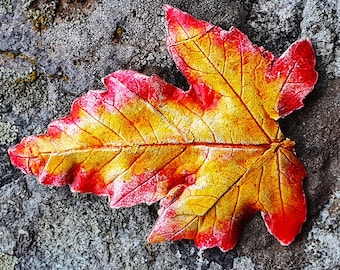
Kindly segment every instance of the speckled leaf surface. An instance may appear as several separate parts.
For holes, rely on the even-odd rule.
[[[27,137],[9,151],[12,163],[26,173],[35,175],[42,184],[58,186],[69,184],[72,190],[109,196],[111,206],[116,208],[132,206],[144,202],[150,204],[161,200],[160,216],[149,237],[150,242],[185,239],[193,239],[199,248],[208,248],[217,246],[226,252],[235,246],[243,223],[260,210],[269,231],[284,245],[291,243],[299,232],[306,217],[306,203],[301,180],[307,175],[294,150],[294,143],[283,135],[276,120],[303,106],[302,100],[312,90],[317,78],[314,53],[309,40],[296,41],[280,58],[275,58],[271,53],[251,43],[247,37],[236,28],[225,31],[206,22],[197,20],[188,14],[169,6],[165,6],[168,32],[167,43],[171,55],[191,86],[187,92],[172,86],[156,76],[148,76],[132,71],[116,71],[103,80],[108,91],[91,91],[74,102],[69,116],[53,122],[49,126],[46,134]]]

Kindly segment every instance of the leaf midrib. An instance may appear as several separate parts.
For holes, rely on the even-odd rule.
[[[223,149],[245,150],[260,149],[269,149],[273,145],[279,142],[273,142],[269,144],[242,144],[220,143],[198,142],[192,142],[190,143],[166,143],[144,144],[114,145],[92,146],[81,148],[76,148],[58,151],[53,151],[39,152],[39,154],[44,155],[71,153],[73,152],[76,153],[88,151],[92,151],[96,149],[98,150],[121,149],[146,147],[181,147],[185,148],[190,147],[205,147]],[[27,158],[36,158],[31,156]]]

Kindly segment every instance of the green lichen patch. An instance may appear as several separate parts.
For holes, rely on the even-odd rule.
[[[35,31],[40,32],[49,28],[53,24],[55,20],[60,21],[65,20],[69,20],[78,19],[81,15],[85,14],[85,15],[92,11],[97,1],[93,0],[57,0],[53,1],[43,0],[29,0],[24,3],[24,8],[26,16],[32,23]]]
[[[29,63],[33,65],[35,65],[35,60],[27,55],[23,53],[16,53],[12,51],[4,51],[0,50],[0,55],[3,59],[5,63],[9,61],[5,61],[7,60],[13,60],[17,58],[20,58]]]
[[[32,22],[34,30],[40,32],[47,29],[49,27],[53,24],[56,14],[57,6],[57,2],[53,1],[38,1],[30,0],[25,2],[24,6],[23,6],[25,11],[26,17]]]
[[[3,270],[13,270],[18,261],[18,259],[16,257],[8,255],[4,253],[0,252],[0,269]]]
[[[14,125],[10,124],[12,123],[4,122],[0,121],[0,145],[7,145],[11,144],[16,141],[18,132],[18,128]]]
[[[21,53],[17,53],[10,51],[0,51],[0,81],[1,85],[4,90],[4,93],[8,93],[9,89],[17,89],[22,90],[29,84],[37,80],[39,73],[38,75],[36,64],[34,59],[25,54]],[[0,95],[2,92],[0,90]],[[1,102],[1,95],[0,100]]]
[[[0,1],[0,15],[2,15],[11,14],[13,11],[12,1],[10,0],[4,0]]]
[[[7,89],[11,88],[15,87],[14,88],[22,90],[26,87],[26,85],[35,81],[36,81],[38,75],[37,71],[33,68],[29,68],[29,69],[19,73],[11,68],[3,67],[0,66],[0,83],[4,78],[4,84],[2,84],[2,87],[6,87],[6,83],[8,87]]]

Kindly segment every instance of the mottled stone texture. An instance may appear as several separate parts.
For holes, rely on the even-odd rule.
[[[339,148],[340,75],[339,22],[340,7],[336,0],[285,0],[261,1],[194,0],[190,1],[170,0],[125,0],[79,1],[13,0],[0,2],[0,150],[2,158],[0,164],[0,269],[93,269],[335,269],[340,258],[339,237],[339,199],[340,195]],[[314,90],[306,99],[304,108],[281,121],[284,133],[297,143],[297,153],[304,163],[309,176],[305,181],[305,188],[308,205],[308,219],[294,243],[287,247],[281,246],[267,231],[258,214],[245,226],[241,239],[234,250],[224,253],[217,249],[198,251],[190,240],[153,245],[147,244],[146,238],[156,218],[157,206],[141,205],[133,208],[114,210],[109,208],[106,198],[71,193],[68,188],[51,188],[42,186],[32,177],[26,176],[10,165],[7,149],[25,136],[44,132],[50,121],[67,114],[75,97],[91,89],[103,89],[100,79],[107,74],[119,69],[132,69],[148,74],[156,73],[167,81],[183,88],[187,87],[185,80],[176,69],[166,50],[163,4],[170,4],[227,29],[234,24],[249,36],[252,41],[279,55],[293,42],[300,37],[310,38],[316,50],[319,81]],[[124,31],[120,37],[115,30],[120,26]]]

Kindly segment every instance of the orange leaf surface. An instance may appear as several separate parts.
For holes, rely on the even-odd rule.
[[[192,238],[200,249],[217,246],[226,252],[235,246],[243,223],[260,210],[269,231],[284,245],[291,243],[300,230],[306,218],[306,203],[302,185],[302,181],[306,174],[303,166],[296,156],[294,150],[294,142],[284,137],[276,120],[303,106],[302,100],[312,89],[317,79],[314,53],[309,41],[305,39],[295,42],[278,60],[269,52],[251,43],[247,37],[236,28],[226,31],[169,6],[165,6],[168,32],[167,43],[171,55],[191,86],[189,91],[185,92],[165,82],[157,76],[148,77],[133,71],[118,71],[106,77],[103,81],[108,91],[91,91],[74,102],[69,116],[51,123],[45,135],[27,137],[9,151],[12,163],[26,173],[36,175],[41,183],[56,186],[69,184],[72,190],[109,196],[111,207],[126,207],[144,202],[150,204],[161,200],[160,216],[148,240],[154,242]]]

